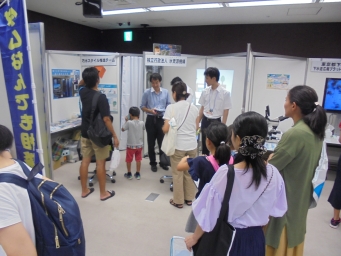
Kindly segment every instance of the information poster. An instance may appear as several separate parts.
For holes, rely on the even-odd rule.
[[[154,43],[153,46],[153,51],[154,55],[158,55],[175,56],[181,56],[181,45],[164,44]]]
[[[98,88],[103,94],[105,94],[108,100],[110,108],[110,111],[114,113],[118,113],[118,92],[117,85],[113,84],[100,84],[99,83]]]
[[[80,70],[64,69],[52,69],[52,73],[53,95],[53,99],[59,99],[78,96],[78,89],[79,91],[78,85],[80,78]]]
[[[289,89],[289,85],[290,75],[286,74],[267,74],[267,89],[272,89],[285,90]]]

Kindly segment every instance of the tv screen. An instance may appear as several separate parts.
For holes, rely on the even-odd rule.
[[[323,102],[323,108],[328,112],[340,112],[341,114],[341,78],[326,78],[325,89],[324,97]]]

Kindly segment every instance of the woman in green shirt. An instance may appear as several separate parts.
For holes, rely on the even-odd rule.
[[[288,206],[288,210],[284,216],[280,218],[271,218],[266,231],[266,256],[275,256],[279,255],[292,256],[303,256],[304,241],[306,230],[306,223],[307,215],[313,190],[312,181],[314,174],[320,158],[327,120],[326,111],[318,104],[318,97],[314,89],[308,86],[296,86],[289,91],[284,106],[286,117],[291,117],[294,122],[294,126],[283,135],[276,148],[272,157],[269,162],[279,170],[283,177],[285,183]]]

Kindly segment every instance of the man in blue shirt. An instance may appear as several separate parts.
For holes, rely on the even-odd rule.
[[[157,165],[154,147],[155,147],[155,141],[156,139],[159,147],[160,157],[163,153],[161,147],[164,135],[162,128],[164,122],[163,117],[166,107],[171,104],[170,100],[170,96],[168,90],[160,87],[162,79],[161,75],[157,73],[154,73],[150,76],[151,88],[146,90],[143,95],[141,104],[141,108],[147,115],[145,126],[147,134],[148,148],[148,153],[150,161],[151,169],[154,172],[158,171],[156,165]],[[164,170],[168,170],[168,167],[160,164],[160,165]]]

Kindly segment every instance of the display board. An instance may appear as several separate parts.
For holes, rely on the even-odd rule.
[[[324,94],[324,90],[326,78],[341,78],[341,72],[332,72],[334,73],[319,71],[321,72],[313,72],[312,69],[312,64],[314,61],[333,62],[341,62],[341,60],[339,59],[331,59],[309,58],[309,63],[307,75],[307,80],[306,84],[310,86],[315,89],[318,95],[319,103],[322,104]],[[333,114],[333,118],[331,118],[331,114],[327,112],[329,122],[336,128],[335,130],[335,134],[339,136],[339,131],[338,126],[341,121],[341,114]]]
[[[75,72],[81,70],[80,57],[76,55],[64,54],[58,54],[50,53],[48,55],[49,77],[48,86],[50,97],[50,103],[51,123],[56,123],[62,120],[67,120],[72,118],[72,116],[79,114],[79,97],[69,97],[68,90],[65,88],[69,88],[71,84],[73,88]],[[59,76],[56,75],[58,70],[61,71]],[[59,83],[60,87],[56,87]],[[58,83],[58,78],[60,82]]]
[[[272,118],[284,115],[284,103],[288,90],[286,89],[268,89],[267,85],[268,83],[268,74],[286,74],[290,76],[288,87],[291,88],[297,85],[303,85],[305,79],[306,61],[304,60],[282,58],[266,57],[255,57],[252,100],[251,110],[255,111],[265,116],[265,108],[268,104],[270,108],[270,114]],[[291,118],[280,123],[279,128],[283,133],[293,125]]]

